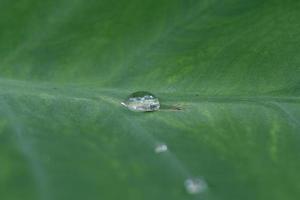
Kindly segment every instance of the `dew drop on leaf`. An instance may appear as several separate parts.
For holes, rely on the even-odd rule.
[[[155,149],[155,153],[159,154],[160,153],[166,152],[168,149],[167,145],[163,143],[159,143],[161,144],[156,145]]]
[[[206,180],[204,180],[200,178],[191,178],[187,179],[184,183],[184,185],[186,189],[187,193],[192,194],[198,194],[203,192],[207,189],[207,185],[205,181]]]
[[[129,110],[142,112],[146,112],[155,111],[159,110],[160,106],[160,104],[158,98],[152,94],[148,92],[142,91],[138,91],[140,92],[136,92],[132,93],[124,102],[120,103],[129,109]]]

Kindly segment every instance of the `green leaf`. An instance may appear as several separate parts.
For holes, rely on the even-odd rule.
[[[296,0],[171,0],[92,0],[88,1],[78,0],[22,0],[16,1],[0,0],[0,199],[7,200],[125,199],[132,200],[174,200],[191,199],[230,200],[265,200],[300,199],[300,156],[300,25],[300,2]],[[183,109],[176,112],[168,109],[150,113],[136,113],[128,110],[120,104],[130,93],[141,90],[155,94],[164,106],[177,106]],[[202,177],[207,183],[207,190],[199,194],[189,194],[184,187],[185,180],[192,177]],[[168,151],[159,154],[155,153],[155,146],[160,143],[168,145]]]

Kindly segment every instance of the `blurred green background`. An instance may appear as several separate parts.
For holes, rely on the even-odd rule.
[[[300,134],[300,1],[295,0],[70,0],[0,0],[0,200],[40,200],[93,199],[164,200],[202,199],[215,200],[249,200],[296,200],[300,198]],[[121,106],[120,102],[130,94],[139,90],[150,91],[159,97],[163,105],[179,105],[183,110],[178,112],[164,111],[149,113],[134,113]],[[196,195],[187,194],[183,182],[190,177],[204,177],[209,188],[204,192]],[[154,150],[158,143],[168,144],[169,151],[157,155]]]

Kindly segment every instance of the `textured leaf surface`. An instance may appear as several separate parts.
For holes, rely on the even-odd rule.
[[[300,157],[300,84],[300,2],[296,0],[156,0],[93,0],[89,1],[77,0],[50,1],[24,0],[14,1],[0,0],[0,199],[9,200],[123,199],[134,200],[198,199],[227,200],[265,200],[300,199]],[[119,104],[128,94],[140,90],[150,91],[159,97],[163,105],[175,105],[184,109],[178,112],[165,110],[151,113],[135,113],[127,110]],[[190,177],[202,177],[207,181],[208,191],[198,195],[188,195],[184,187],[184,180]],[[165,142],[170,151],[159,155],[154,152],[155,144]]]

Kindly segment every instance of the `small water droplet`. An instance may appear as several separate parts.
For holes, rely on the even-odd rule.
[[[168,149],[167,145],[162,143],[160,144],[158,144],[155,148],[155,153],[159,154],[160,153],[166,152]]]
[[[132,111],[135,111],[146,112],[159,110],[160,106],[159,99],[152,94],[148,92],[140,91],[138,92],[133,93],[123,102],[120,103]]]
[[[200,178],[190,178],[188,179],[184,182],[184,183],[186,190],[189,194],[198,194],[204,192],[207,188],[207,184],[204,179]]]

